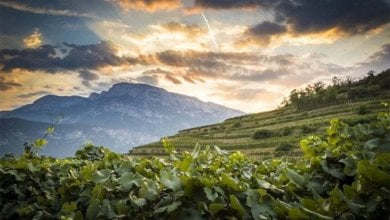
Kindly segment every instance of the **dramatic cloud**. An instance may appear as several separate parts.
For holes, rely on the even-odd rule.
[[[111,66],[130,65],[136,61],[133,58],[116,56],[117,50],[115,45],[106,41],[96,44],[82,45],[82,46],[64,43],[64,45],[70,48],[68,54],[61,58],[62,53],[58,51],[56,47],[49,45],[44,45],[34,49],[25,49],[21,50],[13,49],[6,49],[0,50],[0,65],[2,66],[1,70],[6,72],[17,68],[29,70],[40,70],[52,73],[63,70],[95,69],[102,67]]]
[[[175,69],[169,72],[159,69],[151,70],[144,72],[145,75],[158,74],[164,74],[167,79],[178,84],[179,82],[174,81],[169,77],[181,78],[189,83],[198,79],[206,80],[211,79],[227,80],[241,82],[253,82],[257,83],[278,81],[288,78],[292,81],[296,79],[297,83],[292,83],[292,85],[299,85],[298,82],[302,82],[304,77],[308,80],[314,79],[323,76],[330,76],[343,70],[340,66],[323,63],[320,56],[312,54],[302,57],[300,57],[289,54],[271,56],[254,53],[224,53],[188,51],[174,51],[170,50],[155,54],[144,56],[138,60],[143,60],[144,65],[167,66]]]
[[[89,15],[85,13],[78,13],[78,12],[66,9],[53,9],[34,7],[21,3],[10,1],[0,1],[0,6],[6,7],[21,11],[33,13],[38,14],[45,14],[59,16],[68,16],[83,17],[96,18],[93,16]]]
[[[120,57],[116,55],[118,48],[111,42],[104,41],[97,44],[86,45],[82,45],[66,44],[65,45],[71,48],[68,55],[62,59],[62,66],[69,69],[87,68],[91,69],[95,69],[100,67],[109,66],[119,66],[123,64],[129,64],[135,61],[131,58]]]
[[[157,75],[161,74],[168,75],[173,74],[173,73],[166,70],[160,69],[162,68],[156,68],[158,69],[153,69],[147,70],[143,72],[143,75],[154,75],[158,74]]]
[[[169,32],[180,33],[184,33],[186,36],[187,37],[192,39],[197,37],[202,34],[206,34],[207,32],[203,29],[201,28],[197,25],[192,25],[175,22],[170,22],[159,26],[153,26],[157,29],[160,29]]]
[[[390,44],[386,44],[381,47],[381,49],[370,56],[369,57],[366,61],[357,63],[354,67],[351,68],[352,71],[356,73],[356,72],[361,74],[366,73],[369,71],[374,71],[378,72],[390,68]]]
[[[90,81],[94,80],[99,79],[98,75],[94,73],[87,70],[83,70],[79,72],[79,77],[83,79],[84,80]]]
[[[139,82],[161,87],[170,91],[198,97],[205,101],[210,101],[252,112],[275,108],[289,91],[319,80],[326,82],[336,75],[341,77],[351,75],[356,78],[372,69],[377,72],[389,68],[390,50],[388,37],[390,33],[390,17],[389,0],[209,0],[68,0],[64,1],[42,0],[37,1],[23,0],[0,0],[0,101],[0,109],[10,109],[32,101],[46,92],[61,95],[85,95],[96,90],[107,89],[115,82]]]
[[[25,49],[21,50],[13,49],[4,49],[0,51],[0,62],[2,67],[1,70],[4,71],[10,71],[16,68],[27,69],[31,70],[46,69],[51,70],[58,67],[57,62],[58,64],[59,58],[53,58],[56,54],[54,47],[49,45],[44,45],[34,49]]]
[[[39,47],[42,43],[42,35],[39,31],[39,29],[35,29],[33,33],[29,36],[23,39],[23,43],[24,42],[26,47],[30,48],[34,48]]]
[[[296,1],[281,1],[274,9],[276,12],[276,19],[280,21],[285,21],[292,29],[295,33],[304,33],[319,32],[336,28],[343,32],[350,34],[361,34],[375,29],[390,22],[390,4],[385,0],[373,0],[369,1],[363,0],[345,0],[341,1],[337,0],[318,1],[304,0],[298,0]]]
[[[382,46],[381,50],[375,53],[369,57],[370,61],[372,62],[381,63],[381,64],[388,63],[386,64],[390,65],[389,60],[390,62],[390,43]]]
[[[165,77],[168,81],[173,82],[171,83],[178,85],[176,84],[181,84],[182,82],[173,76],[169,75],[165,75]]]
[[[83,70],[79,71],[79,76],[82,80],[82,84],[88,87],[92,87],[91,86],[90,82],[95,80],[99,79],[99,76],[96,74],[88,70]]]
[[[48,14],[39,14],[17,10],[0,5],[0,39],[1,48],[18,49],[24,48],[25,46],[23,39],[30,35],[35,28],[39,28],[39,32],[42,33],[45,43],[56,44],[63,42],[71,42],[77,44],[90,44],[94,42],[98,42],[100,39],[94,34],[92,30],[88,29],[86,25],[91,19],[83,17],[71,16],[55,16]],[[43,2],[44,1],[28,1],[28,3],[35,4]],[[67,1],[49,1],[54,3],[65,2],[69,2]],[[6,41],[2,41],[4,36],[8,36]],[[16,45],[12,42],[18,42],[19,45]],[[78,2],[84,2],[83,0]]]
[[[279,24],[266,21],[265,21],[249,29],[248,32],[253,35],[256,36],[262,37],[272,35],[280,34],[286,32],[286,30],[287,30],[285,26]]]
[[[220,53],[212,52],[202,52],[189,50],[185,51],[166,50],[155,54],[143,57],[146,62],[152,62],[162,63],[166,65],[181,67],[186,66],[190,66],[196,64],[201,64],[209,68],[216,67],[221,65],[221,60],[227,63],[246,64],[255,63],[259,61],[259,59],[267,59],[267,57],[259,55],[255,55],[254,53],[246,53],[224,52],[218,52]]]
[[[197,84],[196,83],[194,80],[187,76],[183,76],[183,79],[188,82],[193,84]]]
[[[194,3],[194,8],[201,8],[222,9],[227,9],[242,8],[246,8],[261,7],[266,6],[272,1],[266,0],[238,0],[240,1],[234,0],[227,0],[229,1],[223,0],[195,0]]]
[[[196,84],[195,80],[196,81],[198,81],[205,82],[198,79],[190,77],[189,74],[184,71],[179,71],[181,70],[175,68],[173,72],[165,70],[160,68],[155,68],[157,69],[153,69],[147,70],[142,73],[144,75],[143,76],[136,79],[142,82],[152,81],[153,85],[157,85],[158,81],[157,79],[165,80],[176,85],[184,83],[181,81],[183,80],[192,84]]]
[[[99,22],[92,24],[90,28],[95,30],[98,35],[105,39],[111,39],[115,42],[123,46],[123,48],[132,48],[132,50],[126,50],[126,53],[134,55],[141,54],[147,54],[170,49],[175,50],[205,50],[209,49],[210,38],[206,27],[204,26],[188,23],[171,21],[148,25],[145,24],[142,31],[133,31],[134,28],[125,28],[107,24],[107,22]]]
[[[9,90],[15,87],[19,87],[22,86],[22,85],[16,82],[12,81],[10,81],[6,80],[4,76],[0,76],[0,91],[4,91]]]
[[[158,85],[158,79],[157,81],[156,77],[152,76],[140,76],[142,77],[138,77],[135,79],[139,82],[144,83],[151,85],[156,85],[154,86]]]
[[[181,5],[181,1],[179,0],[117,0],[116,2],[125,10],[131,10],[129,9],[136,10],[142,10],[150,12],[153,12],[157,10],[172,10],[180,7]]]
[[[239,41],[238,42],[239,47],[240,45],[253,44],[253,43],[263,45],[267,45],[271,42],[271,38],[285,33],[287,32],[287,28],[283,25],[267,21],[255,25],[255,26],[248,29],[244,34],[244,38]]]
[[[51,93],[47,91],[36,91],[38,92],[34,92],[18,95],[17,97],[24,99],[26,99],[34,97],[43,95],[47,95]]]
[[[390,24],[390,3],[385,0],[374,0],[370,1],[362,0],[321,0],[317,1],[307,0],[292,0],[280,1],[258,0],[231,1],[213,0],[195,0],[194,8],[229,9],[248,8],[259,7],[274,11],[274,22],[264,21],[248,29],[239,44],[247,43],[251,44],[256,43],[263,45],[269,44],[272,36],[287,34],[291,37],[297,37],[301,35],[320,33],[328,35],[327,37],[334,37],[334,35],[342,36],[349,35],[364,34],[382,27],[386,24]]]

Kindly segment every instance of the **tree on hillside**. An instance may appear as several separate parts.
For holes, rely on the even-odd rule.
[[[332,84],[327,86],[321,81],[308,85],[302,89],[295,89],[291,91],[287,101],[283,101],[282,105],[290,105],[295,106],[298,111],[305,109],[310,109],[328,105],[334,105],[341,102],[350,102],[370,97],[374,97],[382,94],[384,90],[390,90],[390,68],[376,75],[375,76],[374,71],[368,72],[366,76],[360,79],[356,80],[348,76],[345,80],[342,80],[336,76],[332,78]]]

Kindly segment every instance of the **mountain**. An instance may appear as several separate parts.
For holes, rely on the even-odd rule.
[[[126,152],[134,146],[147,143],[183,129],[217,122],[233,116],[243,115],[242,112],[209,102],[204,102],[196,98],[169,92],[164,89],[143,84],[118,83],[112,86],[109,90],[98,93],[93,93],[88,97],[47,95],[29,104],[8,112],[1,112],[1,127],[2,133],[0,141],[0,154],[12,148],[11,152],[20,153],[18,149],[27,140],[31,140],[39,137],[33,130],[44,132],[54,118],[62,114],[63,118],[49,141],[46,152],[56,156],[67,156],[73,154],[74,145],[80,146],[87,139],[95,144],[109,146],[116,152]]]
[[[143,143],[155,139],[156,137],[149,134],[128,129],[116,129],[105,127],[91,127],[90,125],[80,124],[64,124],[60,123],[55,128],[55,132],[48,136],[47,138],[49,145],[42,150],[43,154],[57,157],[61,157],[73,155],[75,151],[88,141],[103,146],[110,146],[113,151],[122,152],[127,150],[139,143]],[[38,138],[42,137],[47,129],[51,124],[49,123],[32,121],[15,118],[0,118],[0,144],[1,154],[11,152],[15,154],[19,154],[23,152],[23,143],[27,142],[31,142]]]
[[[0,117],[1,117],[9,112],[10,111],[0,111]]]

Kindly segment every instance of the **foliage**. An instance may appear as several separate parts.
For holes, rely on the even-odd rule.
[[[97,147],[91,144],[87,144],[83,146],[83,148],[77,151],[76,150],[75,157],[76,159],[85,160],[95,161],[103,159],[105,154],[104,155],[105,150],[104,147]]]
[[[52,118],[52,121],[50,127],[48,127],[44,134],[42,138],[37,139],[33,142],[28,142],[24,143],[24,156],[29,157],[34,157],[39,155],[40,150],[42,150],[47,144],[48,143],[46,139],[48,135],[52,134],[55,130],[56,125],[58,124],[63,117],[62,115],[59,116],[55,118]]]
[[[342,120],[351,126],[354,126],[358,124],[370,123],[373,119],[374,121],[374,117],[370,116],[362,116],[364,117],[351,118],[346,120]]]
[[[271,130],[262,129],[260,130],[255,131],[255,132],[252,137],[254,139],[259,139],[272,137],[273,133]]]
[[[332,79],[333,84],[326,87],[321,81],[316,83],[307,85],[304,89],[295,89],[291,91],[288,100],[283,100],[282,105],[286,106],[290,105],[295,106],[297,110],[305,110],[318,108],[324,106],[334,105],[339,103],[355,101],[381,95],[386,90],[390,90],[390,68],[376,75],[371,70],[366,77],[356,80],[349,78],[345,79],[344,81],[336,77]]]
[[[237,121],[239,122],[235,122],[232,126],[234,128],[239,128],[241,126],[241,122]]]
[[[301,128],[303,134],[308,134],[313,132],[317,130],[317,128],[312,126],[306,125],[302,125]]]
[[[88,145],[73,158],[57,159],[25,154],[19,157],[8,157],[0,161],[0,219],[129,219],[317,219],[387,219],[390,213],[390,113],[380,113],[376,119],[369,123],[356,125],[352,127],[336,119],[332,120],[325,137],[311,136],[300,141],[300,145],[305,157],[295,162],[290,162],[284,159],[272,159],[261,161],[252,161],[240,152],[229,153],[216,147],[212,148],[196,146],[192,152],[178,153],[167,139],[163,139],[165,148],[170,155],[169,159],[154,158],[148,159],[116,154],[105,148],[98,148]]]
[[[275,148],[275,151],[287,151],[291,150],[294,146],[292,144],[284,142],[280,143],[278,147]]]
[[[363,115],[369,113],[369,109],[368,109],[367,105],[362,105],[360,106],[359,107],[357,112],[359,115]]]
[[[283,136],[287,136],[292,134],[293,130],[291,127],[287,127],[283,128],[282,134]]]

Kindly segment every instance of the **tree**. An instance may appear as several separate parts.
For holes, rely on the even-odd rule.
[[[333,86],[339,87],[340,85],[341,79],[336,76],[335,75],[332,79]]]
[[[320,82],[316,82],[313,87],[313,88],[316,94],[317,94],[321,93],[324,89],[325,85],[322,81],[318,81]]]
[[[284,97],[282,102],[281,103],[281,107],[286,107],[290,105],[288,104],[290,104],[288,100]]]
[[[300,107],[298,100],[299,102],[299,95],[297,90],[295,89],[294,89],[290,92],[289,99],[291,103],[292,104],[296,106],[299,111]]]

